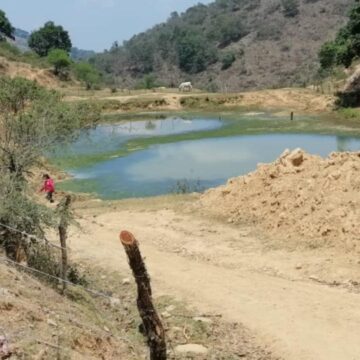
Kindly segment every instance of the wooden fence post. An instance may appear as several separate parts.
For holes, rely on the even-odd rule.
[[[148,345],[150,349],[150,360],[166,360],[167,356],[165,336],[165,332],[159,316],[157,313],[152,300],[152,293],[149,276],[139,248],[138,242],[132,234],[127,231],[120,232],[120,240],[126,252],[137,286],[138,294],[137,301],[137,305],[148,341]]]
[[[64,199],[59,205],[60,217],[60,221],[58,229],[61,247],[62,261],[61,273],[61,277],[64,281],[62,283],[62,293],[64,293],[66,289],[66,282],[65,282],[67,275],[68,261],[67,250],[67,246],[66,242],[68,234],[67,231],[69,223],[69,209],[71,202],[71,196],[67,195]]]

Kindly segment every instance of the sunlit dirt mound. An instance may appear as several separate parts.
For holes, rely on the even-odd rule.
[[[0,75],[5,75],[11,77],[21,77],[25,78],[29,80],[37,81],[37,83],[43,86],[54,88],[59,87],[60,84],[57,78],[47,69],[42,69],[33,67],[29,64],[18,62],[10,61],[0,56]]]
[[[274,163],[266,164],[259,164],[257,170],[245,176],[230,179],[226,185],[213,189],[208,190],[200,199],[198,205],[201,209],[222,217],[226,217],[230,223],[249,223],[258,224],[270,235],[280,239],[294,240],[298,243],[312,247],[327,246],[341,247],[347,250],[360,250],[360,152],[354,153],[333,153],[326,159],[308,154],[299,148],[291,152],[287,149]]]

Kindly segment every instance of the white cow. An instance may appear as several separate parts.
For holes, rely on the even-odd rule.
[[[186,92],[191,92],[193,88],[192,84],[190,83],[192,82],[185,82],[181,83],[179,87],[179,91]]]

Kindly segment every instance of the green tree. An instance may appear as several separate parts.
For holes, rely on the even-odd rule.
[[[231,43],[237,41],[248,33],[244,27],[242,23],[242,19],[237,16],[221,15],[216,18],[214,26],[210,30],[209,37],[219,42],[219,47],[225,47]]]
[[[63,50],[59,49],[54,49],[49,52],[47,59],[50,64],[54,66],[54,73],[61,78],[66,79],[68,76],[68,72],[70,68],[71,62],[71,60],[67,52]]]
[[[216,50],[203,35],[192,31],[188,31],[183,33],[180,38],[177,44],[177,52],[179,67],[184,71],[188,73],[198,73],[205,70],[209,65],[217,61],[217,52]]]
[[[55,22],[49,21],[43,27],[38,30],[33,32],[30,36],[29,41],[29,47],[35,51],[39,56],[43,57],[47,56],[51,49],[60,49],[65,51],[68,53],[71,51],[72,45],[68,32],[64,30],[62,26],[58,26],[53,23]]]
[[[336,64],[337,58],[337,54],[338,48],[334,42],[326,42],[321,48],[319,54],[319,60],[322,68],[324,69],[328,69],[332,67]]]
[[[350,12],[348,23],[341,29],[339,31],[334,41],[325,43],[322,47],[319,53],[319,58],[322,69],[329,69],[336,65],[343,65],[348,68],[352,63],[354,59],[360,56],[360,4],[358,1]]]
[[[100,75],[98,71],[90,64],[86,62],[80,62],[75,64],[74,68],[77,79],[81,81],[85,84],[87,90],[89,90],[93,88],[100,83]]]
[[[52,150],[55,143],[63,143],[75,139],[81,131],[96,124],[99,119],[99,112],[96,107],[86,103],[76,104],[70,104],[61,101],[61,97],[56,91],[49,91],[39,86],[34,82],[20,78],[11,79],[6,77],[0,77],[0,219],[1,223],[27,233],[43,237],[46,227],[55,227],[57,223],[55,213],[32,199],[27,180],[35,166],[42,166],[41,158]],[[37,244],[35,240],[26,244],[22,235],[7,228],[1,228],[0,235],[0,245],[4,247],[8,256],[16,260],[20,249],[24,251],[30,265],[41,270],[50,265],[54,271],[54,264],[48,247]],[[51,273],[48,267],[47,272]]]
[[[14,39],[15,39],[14,34],[15,29],[12,26],[4,11],[0,10],[0,41],[4,40],[6,36],[7,37]]]
[[[72,104],[61,101],[61,97],[57,92],[47,90],[28,80],[20,78],[9,79],[3,76],[0,80],[0,168],[2,172],[23,180],[32,167],[38,164],[39,158],[52,149],[54,143],[68,141],[78,134],[79,130],[97,123],[99,112],[94,108],[89,109],[87,104]]]
[[[15,30],[11,24],[4,11],[0,10],[0,40],[3,40],[3,36],[5,36],[14,39],[14,35],[13,34]]]

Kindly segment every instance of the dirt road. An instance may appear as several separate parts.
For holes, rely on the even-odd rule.
[[[70,244],[73,258],[112,270],[128,270],[128,266],[118,238],[119,231],[125,229],[132,231],[139,240],[152,278],[155,293],[172,295],[193,305],[202,313],[209,312],[223,315],[224,319],[239,322],[254,331],[262,342],[277,355],[287,360],[360,360],[360,298],[355,289],[344,286],[331,287],[319,283],[323,280],[340,284],[347,279],[359,278],[356,259],[333,253],[329,250],[313,251],[290,251],[272,248],[270,243],[252,234],[250,229],[235,227],[191,214],[180,213],[170,208],[150,210],[145,207],[123,210],[113,209],[103,213],[87,208],[81,223],[86,232],[75,231]]]

